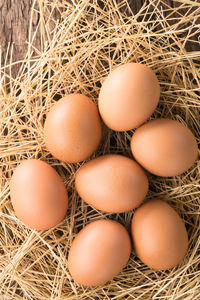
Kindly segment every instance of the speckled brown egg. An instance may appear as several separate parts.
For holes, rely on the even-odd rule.
[[[164,270],[172,268],[180,263],[187,252],[188,240],[187,232],[183,221],[174,209],[164,201],[152,199],[148,201],[138,208],[135,213],[132,220],[132,235],[134,247],[136,254],[145,265],[157,270]]]
[[[111,154],[107,155],[103,155],[88,162],[81,167],[76,174],[75,181],[76,189],[82,199],[94,208],[107,212],[114,213],[118,213],[130,211],[139,205],[144,199],[148,190],[148,180],[146,175],[142,168],[137,163],[131,159],[121,155]]]
[[[47,115],[47,117],[44,128],[44,135],[47,148],[53,156],[62,161],[72,163],[83,161],[89,157],[97,148],[100,142],[102,129],[97,107],[93,101],[83,94],[70,94],[60,100],[55,104]]]
[[[163,176],[175,176],[182,173],[192,166],[197,158],[198,152],[198,148],[196,140],[192,132],[185,126],[179,122],[174,120],[161,118],[152,120],[137,129],[133,135],[131,142],[131,150],[136,160],[148,171],[156,175]]]
[[[112,71],[105,80],[102,85],[99,96],[99,110],[103,120],[108,127],[116,131],[123,131],[130,130],[139,126],[145,122],[152,114],[158,104],[160,93],[160,88],[158,80],[154,72],[146,65],[138,63],[128,63],[119,66]]]
[[[115,221],[103,219],[95,221],[84,227],[75,238],[70,249],[68,259],[68,268],[73,279],[78,283],[87,286],[97,286],[102,285],[111,280],[120,273],[127,263],[131,252],[131,242],[127,231],[122,225]]]
[[[45,230],[53,227],[60,223],[63,219],[65,217],[68,205],[68,197],[66,188],[61,178],[55,170],[49,165],[41,160],[33,159],[28,159],[30,160],[23,161],[15,170],[11,179],[10,186],[11,201],[16,215],[24,224],[31,228],[39,230]]]

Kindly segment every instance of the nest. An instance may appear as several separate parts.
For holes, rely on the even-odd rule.
[[[81,92],[92,98],[97,103],[100,87],[104,78],[115,66],[129,62],[141,62],[146,64],[156,72],[161,86],[161,96],[159,104],[152,118],[163,117],[175,119],[189,127],[200,142],[199,96],[200,76],[198,61],[200,56],[200,51],[187,52],[190,43],[199,42],[196,38],[200,28],[198,24],[199,8],[198,1],[176,0],[176,6],[172,9],[160,0],[145,2],[141,9],[134,16],[127,1],[94,1],[84,0],[75,2],[56,0],[41,2],[38,9],[35,5],[32,10],[32,17],[39,14],[40,20],[37,31],[41,34],[41,50],[34,48],[34,39],[37,32],[30,32],[27,56],[20,64],[20,70],[16,78],[12,78],[12,61],[1,67],[0,114],[0,130],[1,134],[0,145],[1,194],[0,203],[0,299],[32,299],[36,300],[59,299],[71,300],[76,299],[165,299],[199,299],[200,287],[200,271],[198,267],[200,260],[200,180],[199,175],[200,165],[198,161],[186,172],[180,176],[164,178],[148,174],[150,187],[147,198],[162,198],[172,205],[184,220],[189,234],[189,247],[186,257],[179,266],[167,271],[155,271],[147,267],[136,257],[133,249],[128,264],[120,274],[103,286],[92,288],[87,288],[79,285],[72,280],[67,267],[67,256],[72,241],[81,228],[93,220],[104,218],[114,219],[125,225],[130,234],[130,224],[133,212],[123,214],[111,215],[92,209],[78,197],[74,185],[74,174],[84,162],[79,164],[69,164],[58,161],[50,155],[44,144],[43,129],[46,114],[57,100],[68,93]],[[39,158],[53,166],[61,176],[69,192],[69,207],[65,219],[54,229],[39,232],[29,229],[16,218],[10,201],[9,182],[13,171],[20,162],[28,158]],[[130,142],[133,131],[120,133],[111,131],[104,126],[103,141],[93,157],[108,153],[120,153],[131,157]],[[57,21],[53,16],[55,9],[61,18]]]

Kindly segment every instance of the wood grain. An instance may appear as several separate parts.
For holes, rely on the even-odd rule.
[[[33,0],[0,0],[0,36],[1,58],[3,66],[9,59],[12,54],[12,61],[17,61],[23,59],[27,50],[28,31],[29,27],[30,16]],[[35,30],[39,20],[36,16],[33,20],[33,30]],[[39,43],[39,36],[36,41],[36,44]],[[18,67],[16,66],[15,70],[17,71]],[[9,51],[7,56],[7,50]]]
[[[29,26],[31,14],[31,10],[34,0],[0,0],[0,38],[1,60],[3,65],[9,61],[11,54],[12,56],[12,62],[17,61],[23,59],[27,51],[27,42],[28,38]],[[134,13],[136,14],[142,6],[144,4],[144,0],[130,0],[130,6]],[[34,14],[32,21],[32,28],[34,33],[39,21],[39,14]],[[198,45],[190,43],[186,45],[187,51],[198,50]],[[163,0],[163,4],[165,3],[173,8],[178,5],[176,1],[168,0]],[[40,36],[39,34],[35,37],[34,44],[35,48],[40,48]],[[20,65],[16,65],[13,69],[14,76],[16,75]]]
[[[32,33],[34,34],[38,25],[39,21],[39,13],[37,12],[38,6],[38,1],[36,2],[33,0],[0,0],[0,42],[1,58],[2,66],[9,62],[10,58],[14,62],[18,61],[23,60],[27,52],[28,44],[29,34],[30,18],[32,21]],[[41,49],[41,37],[39,31],[34,38],[33,46],[37,48],[37,49]],[[20,63],[12,68],[12,76],[16,76],[20,66]],[[53,17],[58,18],[59,16],[58,11],[54,10]],[[33,4],[35,11],[31,16],[31,12]]]

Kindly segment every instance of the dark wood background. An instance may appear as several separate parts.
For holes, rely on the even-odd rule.
[[[34,0],[0,0],[0,45],[2,66],[6,61],[6,57],[9,58],[12,52],[12,61],[17,61],[24,58],[25,54],[27,50],[27,44],[30,16],[31,8],[33,4]],[[136,14],[144,3],[144,0],[129,0],[132,10]],[[163,4],[169,5],[172,9],[176,7],[180,4],[176,1],[170,0],[162,0]],[[199,50],[199,47],[197,43],[188,45],[188,51]],[[36,28],[39,20],[36,16],[33,20],[33,32]],[[35,45],[37,48],[40,47],[40,37],[38,36],[35,41]],[[18,66],[16,65],[13,70],[13,73],[17,73]],[[8,46],[10,49],[7,55]],[[200,0],[196,0],[197,2]]]

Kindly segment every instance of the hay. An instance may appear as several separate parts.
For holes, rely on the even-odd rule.
[[[200,83],[199,64],[200,52],[187,52],[185,49],[192,40],[198,42],[197,35],[200,29],[198,22],[200,7],[198,1],[184,0],[177,0],[177,6],[173,10],[159,0],[152,0],[144,5],[136,15],[132,14],[127,2],[123,1],[117,4],[115,0],[108,1],[104,0],[105,8],[101,9],[97,1],[70,1],[56,0],[52,1],[39,1],[40,6],[33,6],[32,18],[35,14],[41,16],[37,31],[41,33],[41,52],[33,47],[35,33],[30,31],[27,56],[22,63],[17,79],[12,78],[12,61],[1,67],[0,122],[1,141],[0,146],[1,189],[0,216],[0,299],[32,299],[36,300],[59,299],[140,299],[144,300],[153,299],[199,299],[200,287],[200,271],[198,267],[200,259],[200,199],[200,180],[199,175],[200,163],[196,162],[188,172],[174,178],[161,178],[148,174],[150,185],[148,198],[155,197],[168,200],[184,219],[189,235],[189,249],[183,263],[169,271],[155,272],[144,265],[136,258],[133,250],[127,266],[115,279],[102,287],[85,288],[73,282],[67,268],[67,255],[72,241],[78,231],[90,221],[104,217],[113,218],[125,225],[129,231],[132,212],[113,216],[92,209],[80,200],[74,189],[74,174],[81,164],[67,164],[54,159],[45,148],[43,130],[45,116],[54,102],[64,95],[71,92],[82,92],[97,102],[100,85],[103,79],[114,66],[128,62],[143,62],[154,69],[160,81],[162,91],[159,105],[152,117],[169,117],[188,125],[199,142],[200,132],[199,100],[198,95]],[[39,158],[51,164],[62,177],[69,191],[69,207],[66,218],[54,229],[38,233],[25,227],[15,216],[10,200],[9,189],[9,181],[14,169],[22,160],[28,158]],[[93,157],[106,153],[122,153],[131,158],[129,143],[133,132],[117,133],[104,128],[103,142]],[[60,20],[53,20],[52,13],[55,8],[60,12]]]

